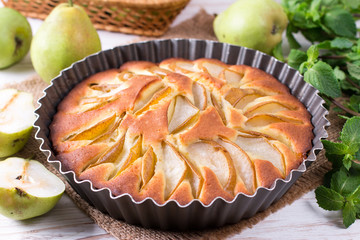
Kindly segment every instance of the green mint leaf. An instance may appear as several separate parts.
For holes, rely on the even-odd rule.
[[[353,158],[351,154],[346,154],[343,159],[343,165],[348,171],[352,165],[352,162]]]
[[[347,90],[353,91],[356,94],[360,94],[360,90],[359,89],[355,87],[351,84],[345,79],[344,80],[340,80],[340,84],[342,89]]]
[[[339,8],[335,8],[328,11],[325,15],[323,21],[324,19],[324,25],[331,30],[337,35],[339,36],[346,37],[354,39],[356,36],[356,25],[351,13],[344,9]]]
[[[354,52],[355,52],[359,54],[360,54],[360,37],[357,41],[356,46],[354,48]]]
[[[354,154],[354,158],[358,160],[359,162],[360,160],[360,148],[359,151],[358,151]],[[360,164],[356,164],[359,165],[360,167]]]
[[[308,70],[309,63],[307,62],[303,62],[299,67],[299,72],[302,74]]]
[[[301,32],[305,38],[312,42],[312,43],[317,42],[321,42],[332,38],[331,37],[322,27],[315,27],[317,28],[301,29]]]
[[[356,203],[355,205],[356,213],[356,218],[359,219],[360,219],[360,203]]]
[[[282,49],[282,41],[276,45],[272,51],[272,55],[276,58],[281,61],[284,61],[284,57]]]
[[[336,38],[332,40],[326,40],[317,44],[317,45],[319,49],[336,50],[351,49],[353,45],[353,42],[347,38],[339,37]]]
[[[354,61],[359,61],[360,59],[360,53],[356,52],[351,52],[346,55],[349,60]]]
[[[360,66],[352,63],[347,63],[347,66],[349,74],[353,77],[358,80],[360,80]]]
[[[346,7],[350,8],[351,9],[358,9],[360,6],[360,1],[356,0],[341,0],[341,1],[345,6]]]
[[[344,206],[343,211],[342,209],[343,223],[346,228],[347,228],[355,222],[356,218],[356,209],[353,202],[351,201],[347,201]]]
[[[319,51],[316,45],[311,45],[308,49],[307,51],[308,61],[309,62],[313,63],[317,60],[319,55]]]
[[[320,6],[322,2],[322,0],[314,0],[311,2],[310,9],[310,14],[313,22],[317,22],[320,21],[321,15],[320,11],[318,10],[320,10]]]
[[[297,49],[301,47],[301,46],[297,41],[293,35],[293,31],[294,32],[298,31],[294,29],[296,29],[290,22],[289,25],[287,27],[286,32],[286,36],[291,49]]]
[[[346,144],[342,143],[333,142],[326,140],[322,140],[322,142],[326,151],[326,153],[330,154],[343,155],[347,153],[348,153],[348,146]]]
[[[317,27],[317,24],[313,22],[308,13],[310,6],[307,2],[303,1],[294,2],[288,14],[290,22],[295,26],[302,29],[314,28]]]
[[[360,184],[348,197],[348,199],[354,200],[355,201],[360,200]]]
[[[356,116],[351,118],[346,121],[340,134],[340,138],[343,143],[350,146],[351,145],[355,145],[359,147],[360,145],[360,117]]]
[[[340,83],[337,79],[331,66],[324,62],[320,61],[319,61],[311,68],[306,71],[304,75],[304,80],[309,83],[313,85],[316,88],[322,93],[333,98],[340,97],[341,95]]]
[[[337,4],[338,4],[338,0],[322,0],[322,5],[327,7],[331,7]]]
[[[331,184],[330,182],[331,189],[335,190],[335,191],[344,196],[346,196],[354,193],[355,190],[359,187],[360,183],[360,177],[356,174],[352,174],[347,170],[343,168],[339,168],[341,169],[333,174],[331,178]]]
[[[289,66],[290,66],[296,69],[300,69],[299,68],[302,63],[307,61],[307,57],[306,53],[300,50],[296,49],[292,49],[289,54],[288,57],[288,62]]]
[[[345,80],[346,78],[346,73],[345,75],[344,71],[340,70],[340,69],[337,65],[334,69],[334,73],[337,79],[340,80]]]
[[[331,48],[336,49],[349,49],[353,46],[353,42],[350,40],[346,38],[338,37],[336,38],[330,42],[330,44]]]
[[[315,191],[315,193],[318,205],[322,208],[326,210],[340,210],[343,208],[345,200],[343,196],[332,189],[324,187],[325,186],[319,186]]]
[[[344,155],[340,155],[330,154],[327,153],[325,154],[327,159],[332,163],[332,166],[333,170],[339,171],[343,166],[343,161]]]
[[[326,49],[330,50],[331,48],[331,42],[330,40],[327,40],[323,41],[318,44],[317,45],[319,49]]]
[[[348,108],[349,108],[354,111],[359,112],[360,112],[360,95],[352,95],[349,100]]]

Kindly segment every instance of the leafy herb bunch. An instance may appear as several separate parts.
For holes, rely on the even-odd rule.
[[[332,102],[336,107],[333,109],[342,113],[338,116],[347,119],[340,134],[339,141],[334,142],[323,140],[326,156],[333,165],[333,169],[325,175],[324,184],[315,190],[318,205],[327,210],[342,210],[343,222],[346,227],[350,226],[360,215],[360,80],[360,40],[357,36],[358,32],[356,21],[360,19],[360,0],[283,0],[282,4],[290,22],[285,33],[291,50],[286,59],[289,65],[299,70],[304,76],[304,80],[316,87],[329,106]],[[306,52],[302,50],[307,46],[301,46],[297,40],[301,35],[311,43]],[[273,52],[275,57],[284,60],[280,43]]]

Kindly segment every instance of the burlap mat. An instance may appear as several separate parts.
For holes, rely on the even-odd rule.
[[[225,238],[239,233],[246,228],[250,228],[272,213],[293,202],[304,194],[317,187],[322,181],[324,174],[332,167],[324,156],[324,151],[321,151],[318,155],[317,159],[280,200],[272,205],[266,210],[236,224],[214,229],[201,231],[181,232],[173,232],[148,229],[136,226],[130,225],[122,221],[116,220],[94,208],[85,201],[66,182],[66,192],[78,207],[81,209],[100,226],[116,238],[121,239],[216,239]],[[212,29],[213,16],[209,15],[204,11],[200,11],[194,18],[188,20],[169,30],[167,34],[162,37],[166,38],[183,37],[205,39],[215,39]],[[51,171],[55,173],[62,178],[57,172],[53,166],[47,163],[45,155],[39,149],[39,144],[34,138],[35,129],[25,148],[16,155],[27,158],[31,157],[40,161]],[[42,96],[42,91],[47,85],[36,75],[21,83],[6,86],[33,93],[35,105],[37,99]],[[342,119],[338,118],[334,112],[331,112],[328,118],[331,122],[331,126],[328,130],[329,140],[336,140],[344,122]],[[139,38],[139,40],[145,40],[145,38]]]

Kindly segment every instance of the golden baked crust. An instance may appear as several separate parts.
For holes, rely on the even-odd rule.
[[[158,64],[142,61],[127,62],[119,68],[95,74],[77,85],[58,106],[58,110],[50,126],[51,139],[58,158],[67,170],[72,170],[80,180],[90,180],[95,188],[108,187],[114,196],[129,193],[137,202],[150,197],[160,204],[170,199],[176,200],[179,204],[184,205],[196,198],[208,205],[218,196],[230,201],[240,192],[251,195],[260,187],[270,187],[277,178],[285,178],[291,171],[299,166],[312,146],[311,142],[313,137],[310,115],[300,101],[291,95],[287,87],[270,75],[258,69],[243,65],[228,65],[213,59],[199,59],[194,61],[172,58]]]

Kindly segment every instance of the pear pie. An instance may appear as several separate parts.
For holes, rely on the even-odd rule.
[[[198,199],[205,204],[210,204],[215,198],[220,197],[226,200],[231,200],[239,193],[253,195],[258,187],[270,188],[277,178],[284,178],[301,164],[308,151],[312,148],[313,127],[310,121],[311,116],[301,102],[289,93],[289,89],[272,76],[259,69],[243,65],[228,65],[215,59],[200,59],[192,61],[183,59],[171,58],[157,64],[145,61],[126,62],[118,69],[112,69],[92,75],[74,87],[59,105],[58,110],[50,126],[50,136],[56,155],[66,170],[74,171],[78,179],[90,181],[95,189],[108,188],[115,197],[127,193],[137,202],[149,197],[159,204],[173,199],[183,206],[194,199]]]

